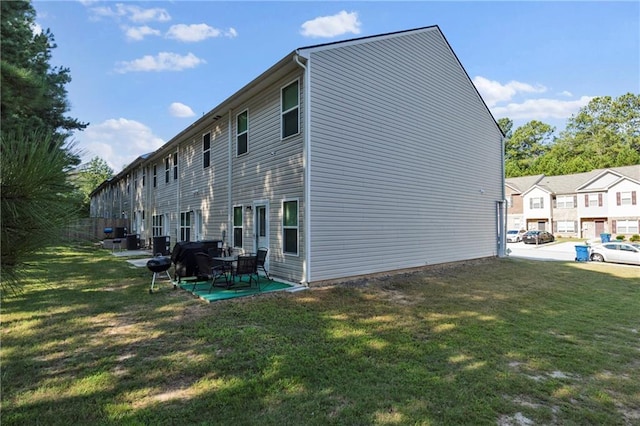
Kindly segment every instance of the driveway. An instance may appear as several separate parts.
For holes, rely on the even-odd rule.
[[[509,256],[527,258],[541,260],[570,261],[574,261],[576,257],[576,253],[575,246],[581,244],[576,242],[563,242],[549,243],[537,245],[533,244],[525,244],[521,242],[517,243],[507,243],[507,251]]]

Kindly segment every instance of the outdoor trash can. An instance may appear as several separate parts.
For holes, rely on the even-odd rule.
[[[167,255],[171,253],[170,244],[170,236],[153,236],[153,254],[155,255],[159,254],[163,255]]]
[[[126,237],[126,246],[127,250],[137,250],[139,247],[138,241],[139,239],[139,235],[137,234],[128,234]]]
[[[585,262],[589,260],[589,247],[585,245],[576,245],[575,248],[576,252],[576,256],[575,260],[581,262]]]
[[[611,234],[607,233],[602,233],[600,234],[601,242],[604,243],[610,242],[610,240]]]

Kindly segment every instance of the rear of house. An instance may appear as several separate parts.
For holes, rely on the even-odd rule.
[[[147,187],[120,195],[127,200],[124,214],[136,219],[136,231],[152,236],[169,234],[172,241],[219,239],[240,251],[255,252],[258,247],[269,247],[269,271],[276,277],[295,282],[311,283],[360,275],[498,255],[503,248],[499,243],[505,211],[501,131],[437,26],[302,48],[293,52],[161,147],[119,174],[115,179]],[[94,194],[98,206],[104,206],[106,198],[98,189]],[[105,191],[114,186],[112,182],[102,186]],[[152,177],[142,184],[141,175]],[[120,215],[119,209],[104,214]]]

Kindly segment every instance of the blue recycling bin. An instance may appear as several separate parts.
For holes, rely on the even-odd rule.
[[[607,233],[602,233],[600,234],[601,242],[604,243],[610,242],[611,234]]]
[[[575,245],[576,255],[576,256],[575,260],[579,262],[585,262],[589,260],[589,247],[586,245]]]

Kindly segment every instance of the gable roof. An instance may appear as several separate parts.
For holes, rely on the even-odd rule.
[[[526,191],[541,180],[545,176],[542,174],[537,175],[524,176],[505,179],[505,184],[511,188],[518,193],[522,193]]]
[[[313,52],[346,46],[355,45],[372,41],[383,40],[406,35],[427,32],[437,32],[444,42],[449,52],[454,58],[475,93],[499,132],[504,139],[505,134],[497,122],[483,98],[464,67],[453,49],[438,25],[433,25],[418,28],[363,37],[314,45],[298,48],[294,52],[308,59],[308,54]]]
[[[570,194],[578,192],[589,184],[608,173],[612,173],[620,177],[606,187],[608,187],[620,181],[620,179],[630,179],[636,182],[640,182],[640,165],[635,165],[631,166],[626,166],[597,169],[587,172],[574,174],[550,176],[540,175],[528,176],[506,179],[505,183],[515,189],[520,189],[523,195],[535,187],[537,187],[551,194]]]

